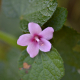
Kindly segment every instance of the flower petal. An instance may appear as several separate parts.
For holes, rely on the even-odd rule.
[[[22,46],[26,46],[30,43],[31,35],[29,34],[24,34],[22,35],[21,35],[17,41],[17,44]]]
[[[51,47],[51,43],[45,39],[42,38],[39,44],[39,49],[44,52],[46,52],[50,51]]]
[[[27,51],[31,58],[33,58],[37,55],[39,51],[39,47],[38,43],[30,43],[27,48]]]
[[[40,26],[36,23],[30,22],[28,25],[29,32],[32,34],[38,34],[42,31]]]
[[[52,27],[48,27],[42,31],[39,35],[40,35],[44,38],[48,40],[50,40],[53,36],[54,29]]]

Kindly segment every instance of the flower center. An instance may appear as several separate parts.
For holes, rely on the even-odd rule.
[[[37,37],[39,36],[35,36],[35,40],[39,43],[40,46],[43,46],[45,44]]]
[[[36,35],[35,39],[38,43],[40,41],[38,37]]]

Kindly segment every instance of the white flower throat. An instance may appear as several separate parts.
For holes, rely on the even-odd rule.
[[[38,37],[35,37],[35,39],[38,43],[40,41]]]
[[[35,37],[35,39],[40,45],[41,46],[45,45],[44,44],[38,37]]]

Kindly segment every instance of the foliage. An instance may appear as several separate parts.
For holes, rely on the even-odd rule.
[[[54,80],[58,80],[62,77],[64,73],[63,62],[59,54],[55,48],[51,48],[53,49],[51,51],[46,53],[42,52],[39,52],[39,55],[32,59],[30,57],[26,51],[26,50],[22,52],[22,54],[19,60],[19,68],[23,68],[25,67],[23,65],[25,62],[29,65],[31,65],[31,68],[29,69],[24,69],[27,70],[24,72],[24,71],[25,70],[23,69],[19,72],[22,73],[21,75],[23,80],[27,80],[25,79],[32,80],[45,80],[49,79]],[[23,75],[23,72],[25,73]],[[27,74],[26,72],[27,71]]]
[[[74,66],[78,68],[80,68],[80,63],[79,65],[80,61],[80,45],[78,43],[80,40],[80,34],[78,33],[74,30],[68,27],[64,26],[60,31],[54,33],[54,41],[52,40],[54,47],[58,50],[62,57],[64,61],[65,62],[70,65]]]
[[[19,80],[20,78],[20,76],[18,72],[17,62],[20,51],[14,48],[9,51],[10,52],[5,53],[6,56],[6,54],[8,55],[4,58],[7,58],[3,61],[1,62],[0,60],[0,79],[3,80]]]
[[[4,57],[5,58],[0,57],[0,75],[1,75],[0,79],[3,80],[61,80],[79,80],[80,78],[80,39],[80,34],[76,31],[69,27],[65,26],[63,26],[66,20],[67,16],[67,11],[65,8],[61,7],[57,7],[57,3],[58,4],[56,0],[2,0],[2,10],[0,14],[0,25],[2,30],[3,28],[3,31],[7,32],[10,34],[3,33],[5,32],[0,31],[0,39],[6,42],[10,50],[9,52],[5,53],[9,50],[8,49],[5,45],[5,47],[0,43],[1,44],[0,51],[0,56],[4,56]],[[34,22],[38,23],[41,27],[43,29],[47,27],[48,26],[53,27],[55,31],[54,32],[53,38],[50,42],[52,43],[52,48],[50,52],[43,52],[39,51],[39,54],[34,58],[30,58],[29,54],[28,54],[25,48],[21,47],[16,45],[17,38],[16,38],[18,36],[23,32],[24,33],[28,33],[28,23],[30,22]],[[10,49],[10,46],[13,46],[17,48]],[[22,31],[22,32],[19,30],[19,25]],[[22,52],[20,51],[23,49],[25,49]],[[15,38],[12,35],[16,36]],[[17,64],[17,60],[18,62],[18,67]],[[19,69],[19,74],[18,72]],[[7,55],[5,56],[3,55]],[[19,57],[19,59],[17,58]],[[63,63],[64,61],[64,65]],[[65,76],[64,74],[65,72]],[[4,50],[5,48],[5,51]]]

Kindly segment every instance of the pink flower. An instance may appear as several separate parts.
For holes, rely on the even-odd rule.
[[[42,31],[40,26],[36,23],[30,22],[28,25],[28,27],[30,34],[25,34],[21,35],[17,41],[17,44],[23,46],[27,46],[28,44],[27,51],[31,58],[33,58],[39,53],[39,49],[44,52],[46,52],[50,51],[51,47],[51,43],[47,40],[50,40],[53,36],[54,29],[52,27],[48,27]]]

